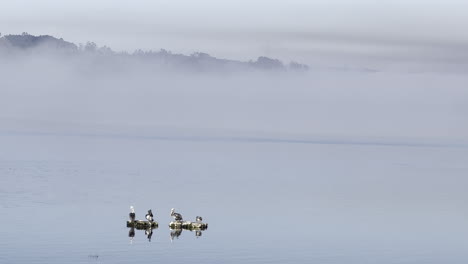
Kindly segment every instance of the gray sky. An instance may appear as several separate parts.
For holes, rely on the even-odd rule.
[[[64,38],[77,43],[91,41],[110,46],[116,50],[153,49],[165,48],[177,52],[189,53],[195,51],[204,51],[214,55],[232,58],[245,59],[260,55],[274,56],[284,58],[312,60],[322,56],[327,60],[327,54],[334,54],[343,57],[364,56],[370,58],[376,55],[382,57],[389,56],[419,59],[427,55],[430,59],[458,59],[460,53],[465,54],[468,46],[467,15],[468,1],[456,0],[384,0],[380,1],[362,0],[290,0],[286,1],[264,0],[239,0],[231,1],[209,0],[135,0],[131,1],[117,0],[86,0],[74,1],[52,0],[17,0],[3,2],[0,11],[0,30],[3,34],[27,32],[34,34],[48,34]]]

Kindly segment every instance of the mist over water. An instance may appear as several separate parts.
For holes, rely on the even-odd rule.
[[[467,143],[468,125],[466,121],[468,92],[464,85],[467,81],[465,75],[441,74],[402,74],[381,72],[371,73],[354,71],[346,72],[329,71],[323,72],[268,72],[215,72],[207,71],[199,73],[167,69],[158,70],[142,62],[135,63],[127,68],[112,68],[113,64],[107,61],[102,64],[99,57],[94,59],[75,57],[71,60],[60,58],[50,59],[48,55],[39,55],[7,60],[1,63],[2,81],[0,104],[4,131],[18,129],[33,130],[37,132],[94,132],[98,129],[116,134],[124,134],[127,130],[143,136],[169,136],[173,134],[191,136],[268,136],[281,139],[302,139],[307,140],[316,138],[396,141],[427,143]]]
[[[157,71],[139,60],[130,65],[109,63],[92,57],[52,56],[45,54],[5,58],[0,63],[0,206],[3,212],[0,222],[0,263],[127,263],[131,262],[284,263],[467,263],[467,242],[466,177],[468,170],[468,103],[467,76],[460,74],[424,73],[402,73],[328,70],[303,72],[273,71],[212,71],[194,72],[169,69]],[[169,224],[171,207],[177,208],[189,221],[201,214],[210,227],[199,237],[187,230],[171,242]],[[130,205],[134,205],[141,220],[148,209],[152,209],[160,225],[149,242],[143,231],[138,230],[131,244],[125,223]]]

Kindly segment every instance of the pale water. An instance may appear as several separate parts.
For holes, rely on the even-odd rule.
[[[0,263],[296,263],[468,263],[468,194],[468,149],[464,147],[374,143],[312,142],[297,140],[264,140],[215,138],[190,139],[94,135],[23,133],[3,132],[0,136]],[[171,242],[171,231],[168,226],[172,206],[189,221],[201,214],[210,227],[200,235],[186,230]],[[137,218],[143,219],[147,209],[152,209],[159,224],[149,242],[143,230],[137,230],[132,242],[126,224],[130,204],[136,208]]]

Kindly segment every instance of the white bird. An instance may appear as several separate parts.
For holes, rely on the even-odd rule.
[[[129,217],[131,222],[135,221],[135,211],[133,206],[130,206],[130,210],[131,212],[129,213]]]
[[[183,219],[181,214],[177,213],[175,213],[175,209],[173,207],[171,210],[171,216],[177,221],[182,221]]]

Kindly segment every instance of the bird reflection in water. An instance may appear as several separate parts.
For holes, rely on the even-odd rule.
[[[147,237],[149,242],[151,242],[151,238],[153,234],[153,228],[149,227],[149,228],[145,230],[145,234]]]
[[[130,244],[133,244],[136,231],[134,230],[143,230],[145,231],[145,235],[150,243],[152,238],[153,233],[153,229],[155,229],[158,227],[149,227],[145,229],[145,228],[132,227],[128,227],[130,228],[128,234],[129,239],[130,237]]]
[[[171,243],[174,239],[175,238],[177,238],[178,239],[182,232],[182,229],[171,229],[170,235],[171,239]]]
[[[169,229],[171,230],[170,235],[171,243],[174,239],[178,239],[182,233],[182,231],[185,229]],[[197,239],[202,236],[202,231],[205,229],[201,229],[197,230],[190,230],[192,232],[194,231]],[[188,230],[190,229],[186,229]]]
[[[130,238],[130,244],[133,244],[134,239],[135,235],[135,228],[133,227],[131,227],[129,231],[128,235]]]

